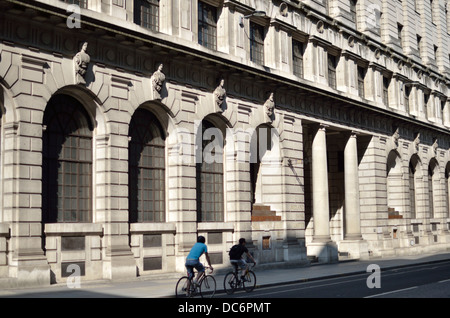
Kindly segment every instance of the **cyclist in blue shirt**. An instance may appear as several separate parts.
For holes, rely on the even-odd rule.
[[[185,267],[186,267],[190,279],[194,275],[193,268],[197,270],[199,274],[195,282],[199,282],[204,273],[205,269],[202,263],[200,263],[199,258],[204,254],[211,270],[213,270],[208,253],[207,249],[207,245],[205,243],[205,237],[199,236],[197,239],[197,243],[192,247],[186,259]]]

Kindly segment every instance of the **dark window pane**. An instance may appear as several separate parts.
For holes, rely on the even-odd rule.
[[[203,140],[202,159],[201,163],[197,163],[197,217],[199,222],[204,222],[208,221],[215,222],[221,222],[224,220],[223,179],[223,163],[214,161],[210,163],[205,162],[203,155],[203,151],[210,141],[206,140]],[[204,120],[202,123],[203,134],[208,129],[214,127],[210,122]]]
[[[200,1],[198,3],[198,43],[208,48],[215,50],[217,46],[217,9],[214,7]]]
[[[157,32],[159,31],[159,0],[134,0],[134,22],[144,27]]]
[[[264,27],[255,23],[251,22],[250,23],[250,57],[251,61],[255,63],[260,65],[264,65]]]
[[[133,116],[130,124],[129,133],[130,140],[129,145],[129,204],[130,222],[165,222],[165,142],[163,138],[163,132],[158,120],[148,111],[142,109],[138,109]]]
[[[91,222],[91,186],[92,166],[91,155],[85,155],[92,152],[92,132],[93,128],[86,111],[82,105],[74,98],[62,95],[56,95],[48,103],[44,116],[44,124],[46,128],[43,137],[43,220],[48,223],[61,222]]]
[[[77,5],[81,8],[87,8],[87,4],[88,0],[60,0],[62,1],[69,4],[73,4]]]
[[[293,74],[297,76],[303,78],[303,43],[299,42],[300,41],[293,40],[292,44],[293,48]]]

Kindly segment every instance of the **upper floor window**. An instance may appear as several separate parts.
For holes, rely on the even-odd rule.
[[[139,25],[143,27],[147,28],[158,33],[159,29],[159,0],[134,0],[134,22]]]
[[[421,36],[417,35],[417,46],[419,57],[421,57],[421,40],[422,40]]]
[[[388,106],[389,104],[389,87],[391,79],[389,77],[383,76],[383,101],[384,105]]]
[[[293,71],[294,75],[299,76],[297,77],[303,78],[303,54],[304,50],[303,43],[293,39],[292,43],[293,61]]]
[[[403,26],[401,24],[397,24],[397,27],[398,35],[399,44],[402,48],[403,44],[403,39],[402,35],[403,31]]]
[[[258,24],[251,22],[250,23],[250,60],[255,63],[260,65],[264,65],[264,27]]]
[[[359,96],[362,98],[366,97],[365,96],[365,88],[364,84],[366,73],[366,69],[363,67],[359,66],[357,67],[358,77],[358,88]]]
[[[66,3],[71,4],[77,5],[81,8],[85,8],[85,9],[87,8],[88,0],[60,0]]]
[[[405,111],[408,112],[409,112],[409,100],[411,92],[411,87],[404,85],[403,84],[404,92],[404,97]]]
[[[217,9],[214,7],[203,2],[199,1],[198,4],[198,43],[210,49],[216,50],[217,46]]]
[[[434,7],[433,0],[430,0],[430,4],[431,16],[431,22],[434,23],[435,23],[433,15],[434,15],[434,10],[433,5]]]
[[[336,75],[337,61],[337,57],[331,54],[328,54],[328,82],[330,87],[334,89],[336,89],[337,84],[336,83]]]
[[[358,23],[357,22],[357,9],[356,11],[357,0],[350,0],[350,11],[352,22]]]

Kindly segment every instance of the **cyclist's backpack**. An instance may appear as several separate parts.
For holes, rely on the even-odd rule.
[[[239,245],[233,245],[229,252],[230,259],[234,259],[235,260],[240,259],[241,255],[241,250]]]

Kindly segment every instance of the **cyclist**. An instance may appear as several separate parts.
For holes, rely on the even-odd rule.
[[[199,282],[205,271],[205,269],[202,263],[200,263],[199,258],[204,254],[211,270],[213,270],[207,250],[207,246],[205,243],[205,237],[198,235],[197,242],[191,249],[186,259],[185,268],[186,266],[189,278],[187,288],[189,290],[191,278],[192,278],[194,274],[193,269],[195,268],[198,272],[198,276],[195,283]]]
[[[238,266],[242,269],[241,278],[242,281],[245,281],[245,277],[246,271],[248,266],[246,262],[241,256],[245,253],[253,262],[256,266],[256,262],[245,246],[246,242],[245,238],[241,238],[240,240],[239,238],[239,244],[235,245],[231,248],[229,253],[230,259],[231,264],[237,267]]]

